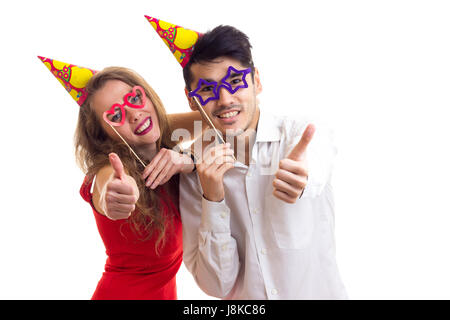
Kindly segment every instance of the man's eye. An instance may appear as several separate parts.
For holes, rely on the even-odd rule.
[[[206,87],[202,87],[201,91],[204,92],[212,91],[214,87],[212,86],[204,86]]]
[[[233,84],[237,84],[241,82],[242,80],[239,78],[235,78],[237,79],[232,79],[230,83],[233,85]]]

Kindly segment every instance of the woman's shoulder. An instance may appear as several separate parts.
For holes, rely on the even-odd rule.
[[[91,189],[91,194],[92,200],[91,202],[95,210],[100,214],[105,215],[105,212],[101,208],[100,203],[101,191],[105,185],[110,179],[112,174],[114,174],[114,170],[111,165],[105,165],[96,172],[93,179]]]
[[[80,194],[83,199],[88,202],[91,202],[92,196],[92,189],[93,183],[95,179],[95,176],[91,175],[86,175],[81,185],[80,190]]]

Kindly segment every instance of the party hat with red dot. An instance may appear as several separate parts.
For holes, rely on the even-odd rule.
[[[58,80],[67,91],[78,104],[80,107],[86,99],[87,94],[84,88],[89,80],[97,71],[87,68],[81,67],[71,64],[44,57],[38,56],[38,57],[50,71]]]
[[[184,68],[188,61],[192,53],[193,47],[199,38],[202,34],[198,32],[188,29],[182,27],[150,16],[145,16],[146,18],[164,42],[170,50],[179,63]]]

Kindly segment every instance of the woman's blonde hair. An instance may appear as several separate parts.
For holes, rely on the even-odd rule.
[[[170,139],[170,132],[166,112],[160,99],[156,93],[144,79],[135,72],[129,69],[121,67],[108,67],[97,73],[87,83],[86,90],[89,96],[80,108],[77,126],[74,139],[77,164],[89,178],[87,183],[91,183],[93,178],[101,168],[110,165],[108,154],[114,152],[119,156],[127,173],[134,178],[139,188],[140,196],[136,204],[136,209],[128,220],[133,230],[145,240],[151,236],[155,230],[159,233],[155,247],[157,251],[159,246],[164,244],[166,229],[170,226],[168,216],[163,213],[160,196],[153,190],[145,187],[145,182],[141,177],[143,166],[138,162],[129,149],[123,142],[112,139],[103,128],[99,119],[92,107],[92,98],[96,92],[104,86],[108,80],[119,80],[133,87],[137,85],[143,87],[146,95],[152,102],[156,112],[160,129],[160,138],[156,141],[157,151],[162,147],[171,148],[175,145]],[[168,214],[173,214],[170,209]]]

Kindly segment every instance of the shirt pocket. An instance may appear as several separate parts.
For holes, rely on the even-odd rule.
[[[303,249],[307,247],[311,244],[315,226],[315,222],[313,209],[311,206],[311,202],[305,199],[299,199],[295,204],[290,204],[276,198],[272,195],[268,195],[266,198],[266,207],[275,240],[278,247],[284,249]]]

